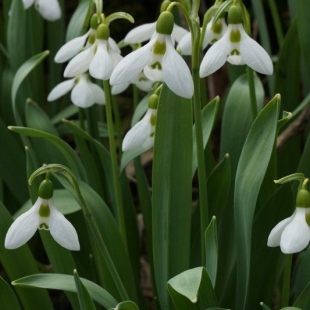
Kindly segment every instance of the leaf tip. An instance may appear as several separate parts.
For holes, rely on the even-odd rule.
[[[229,153],[226,153],[224,156],[225,159],[229,159],[230,156]]]

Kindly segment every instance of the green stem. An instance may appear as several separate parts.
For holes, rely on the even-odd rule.
[[[116,215],[120,231],[127,248],[127,242],[125,224],[124,214],[122,202],[121,189],[119,175],[119,169],[117,159],[116,149],[115,145],[114,128],[112,113],[112,108],[110,90],[110,86],[108,80],[104,80],[103,83],[105,95],[106,103],[106,113],[108,130],[109,140],[110,154],[112,163],[113,177],[113,182],[114,186],[116,203],[117,215]]]
[[[248,79],[249,90],[250,96],[251,108],[253,121],[254,121],[257,115],[257,106],[255,89],[254,74],[254,70],[249,67],[247,67]]]
[[[203,137],[202,128],[201,112],[200,87],[199,67],[200,63],[200,52],[199,47],[200,31],[198,23],[193,25],[194,32],[192,32],[192,73],[194,85],[194,91],[193,100],[195,120],[195,132],[197,148],[198,179],[199,185],[199,195],[200,217],[201,241],[201,246],[202,264],[205,265],[206,258],[206,254],[204,238],[205,231],[209,222],[208,217],[207,185],[205,164],[204,157]]]
[[[133,85],[133,107],[135,110],[139,102],[139,91],[136,85],[133,84],[132,87]]]
[[[84,110],[82,108],[78,108],[78,115],[79,121],[79,125],[81,129],[85,130],[84,121]]]
[[[278,11],[277,7],[274,0],[268,0],[268,2],[270,9],[271,13],[275,28],[277,38],[278,42],[278,44],[280,47],[282,43],[284,38],[282,27]]]
[[[112,96],[113,110],[115,118],[115,121],[117,136],[119,148],[119,156],[121,159],[122,153],[122,135],[123,137],[121,122],[120,117],[119,110],[116,98],[116,96]]]
[[[282,297],[282,307],[286,307],[289,305],[290,287],[291,268],[292,262],[292,254],[286,254],[285,257],[285,267],[283,277]]]

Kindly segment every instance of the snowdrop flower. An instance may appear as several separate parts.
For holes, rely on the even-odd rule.
[[[148,109],[146,113],[143,118],[132,127],[127,133],[124,138],[122,146],[122,151],[127,151],[141,147],[148,149],[152,147],[154,143],[155,125],[156,120],[158,99],[158,95],[154,94],[150,96],[148,103]]]
[[[58,0],[22,0],[24,5],[24,8],[27,9],[32,5],[34,4],[35,7],[45,20],[54,21],[60,18],[61,16],[61,11],[60,6],[58,2]]]
[[[227,61],[235,65],[242,65],[246,64],[254,70],[260,73],[270,75],[273,73],[273,65],[269,55],[267,53],[259,44],[247,35],[242,24],[241,7],[234,5],[230,7],[228,15],[229,26],[224,36],[212,45],[203,58],[200,68],[200,77],[208,76],[216,71]]]
[[[276,225],[272,230],[268,238],[267,246],[272,247],[280,246],[282,252],[288,254],[296,253],[301,251],[307,247],[309,243],[310,239],[310,230],[306,219],[310,212],[310,193],[306,189],[302,189],[298,191],[296,202],[296,207],[295,211],[292,216],[283,220]]]
[[[65,62],[80,52],[84,47],[84,46],[87,48],[91,46],[95,41],[96,30],[98,25],[97,19],[97,15],[96,14],[92,16],[90,23],[90,29],[83,35],[75,38],[69,41],[62,46],[56,54],[54,59],[56,63],[61,63]],[[85,42],[88,37],[88,39],[86,44],[85,46]]]
[[[48,96],[47,101],[53,101],[59,98],[67,93],[71,90],[71,100],[73,103],[75,105],[82,108],[87,108],[91,106],[96,103],[101,104],[105,104],[105,96],[102,88],[95,84],[90,81],[87,74],[82,74],[74,78],[63,82],[59,84],[55,87],[53,89]]]
[[[115,85],[129,82],[143,70],[145,75],[151,80],[156,81],[164,81],[171,90],[178,95],[187,98],[191,98],[193,94],[194,88],[190,71],[187,65],[181,56],[176,51],[173,46],[171,39],[171,33],[173,28],[174,20],[173,15],[169,12],[162,12],[158,20],[156,28],[156,33],[149,43],[137,50],[131,53],[121,60],[115,68],[110,79],[110,84]]]
[[[96,34],[96,39],[95,43],[71,59],[66,68],[64,74],[65,77],[73,77],[89,70],[90,75],[98,79],[104,80],[108,80],[111,76],[112,72],[116,65],[122,58],[120,51],[116,44],[109,36],[110,32],[108,26],[104,24],[100,24],[97,29]]]
[[[151,39],[156,33],[156,22],[152,22],[154,23],[147,23],[134,28],[130,31],[128,33],[124,39],[125,44],[136,44],[144,42]],[[177,41],[175,42],[180,42],[180,41],[185,35],[189,33],[187,30],[175,24],[174,23],[173,28],[171,35],[172,41],[172,42]],[[162,2],[162,3],[160,11],[162,12],[166,11],[167,8],[171,2],[166,0]]]
[[[75,229],[71,223],[66,219],[62,213],[57,210],[52,201],[53,189],[52,181],[46,180],[41,183],[39,190],[39,196],[37,200],[30,210],[19,216],[13,223],[6,234],[5,243],[5,247],[8,249],[14,249],[19,247],[26,243],[35,233],[37,229],[49,230],[56,242],[67,249],[72,250],[79,250],[80,248],[78,237]]]
[[[208,23],[206,27],[202,48],[204,49],[210,44],[212,44],[219,40],[219,39],[223,37],[227,30],[227,26],[224,18],[219,18],[212,28],[213,20],[213,16]],[[177,50],[183,55],[190,55],[192,54],[192,50],[191,33],[189,32],[182,38],[177,47]]]

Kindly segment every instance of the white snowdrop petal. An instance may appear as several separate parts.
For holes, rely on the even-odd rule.
[[[187,34],[189,33],[189,31],[181,27],[176,24],[174,24],[173,30],[171,36],[176,42],[180,42],[183,37]]]
[[[239,28],[242,38],[240,44],[240,51],[243,59],[246,64],[257,72],[262,74],[271,75],[273,72],[273,65],[270,57],[266,51],[254,40],[247,35],[241,24]]]
[[[114,85],[111,87],[111,94],[113,95],[117,95],[121,93],[126,90],[129,86],[130,84],[129,82],[125,82],[125,83]]]
[[[87,82],[83,80],[80,80],[71,91],[71,101],[77,106],[82,108],[86,108],[92,106],[95,102],[94,103],[94,98],[91,90],[89,87]]]
[[[64,77],[74,77],[83,73],[87,71],[89,67],[89,65],[94,55],[95,44],[92,45],[92,46],[78,54],[73,58],[70,61],[65,69],[64,73]]]
[[[80,246],[77,233],[75,229],[71,223],[66,219],[62,213],[57,210],[55,206],[51,202],[50,205],[51,213],[50,217],[49,226],[50,232],[55,241],[65,248],[69,250],[77,251],[80,250]]]
[[[75,83],[75,79],[76,78],[72,79],[62,82],[53,88],[51,92],[49,94],[47,98],[48,101],[53,101],[61,97],[67,93],[74,87]]]
[[[127,82],[131,82],[132,78],[139,74],[146,65],[148,63],[154,43],[156,37],[147,44],[141,48],[129,54],[121,60],[115,68],[111,76],[110,81],[111,85],[121,84]]]
[[[105,99],[105,95],[103,89],[99,86],[96,84],[89,82],[88,85],[92,92],[94,103],[100,104],[103,105],[106,103]]]
[[[221,39],[213,44],[207,52],[204,57],[201,63],[199,74],[201,78],[205,77],[213,73],[223,66],[226,61],[229,54],[230,45],[229,36],[229,30]]]
[[[26,212],[21,215],[13,222],[8,231],[5,238],[5,248],[10,249],[14,249],[19,247],[26,243],[35,233],[38,228],[39,224],[39,220],[38,209],[40,206],[42,201],[39,197],[33,207]]]
[[[148,110],[143,119],[138,122],[128,131],[123,140],[122,148],[124,152],[125,151],[131,150],[142,146],[145,141],[147,140],[150,135],[151,131],[151,127],[150,118],[152,113],[152,109],[148,109]]]
[[[280,242],[281,236],[283,232],[287,225],[291,222],[295,215],[295,213],[290,217],[285,219],[280,222],[274,227],[270,233],[268,238],[267,245],[270,247],[275,247],[280,245]]]
[[[110,37],[109,36],[108,43],[109,45],[113,51],[119,54],[121,53],[121,51],[118,46],[114,39],[113,39]]]
[[[305,218],[305,209],[301,208],[296,208],[296,212],[294,217],[290,223],[286,227],[283,232],[281,236],[280,245],[282,252],[288,254],[296,253],[302,251],[309,243],[310,237],[309,228]]]
[[[162,65],[163,63],[163,72],[164,80],[168,87],[176,94],[182,97],[189,98],[193,97],[194,86],[190,70],[189,68],[181,56],[177,53],[172,45],[169,37],[167,37],[166,44],[166,52],[163,58]]]
[[[192,53],[191,35],[191,34],[189,31],[187,34],[183,36],[183,37],[180,41],[177,47],[177,50],[180,50],[181,54],[184,55],[191,55]]]
[[[162,70],[156,68],[154,69],[147,65],[144,69],[144,73],[148,79],[154,82],[157,81],[164,81],[163,72]]]
[[[36,8],[42,16],[44,18],[47,20],[52,21],[54,21],[60,18],[61,16],[61,10],[58,0],[36,0],[35,2],[35,6]]]
[[[61,63],[65,62],[74,56],[81,50],[84,45],[87,38],[90,32],[90,30],[82,36],[77,37],[69,41],[62,46],[59,50],[55,56],[54,61],[57,63]]]
[[[143,42],[149,40],[152,36],[156,29],[156,22],[152,22],[154,23],[149,23],[141,25],[135,28],[128,32],[128,33],[124,39],[124,42],[128,44],[135,44]]]
[[[110,58],[109,54],[107,50],[107,41],[105,40],[98,40],[98,47],[94,57],[92,59],[89,66],[89,74],[95,78],[103,80],[107,80],[110,78],[113,68],[112,62]]]
[[[24,7],[24,9],[28,9],[34,2],[34,0],[22,0]]]
[[[132,83],[133,83],[141,90],[147,92],[151,90],[152,89],[153,81],[149,80],[144,73],[145,72],[141,72],[137,77],[133,79]]]

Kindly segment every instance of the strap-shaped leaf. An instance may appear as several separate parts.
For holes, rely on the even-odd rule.
[[[1,309],[6,310],[21,310],[21,308],[16,296],[14,292],[8,283],[1,277],[0,278],[0,295],[1,305]]]

